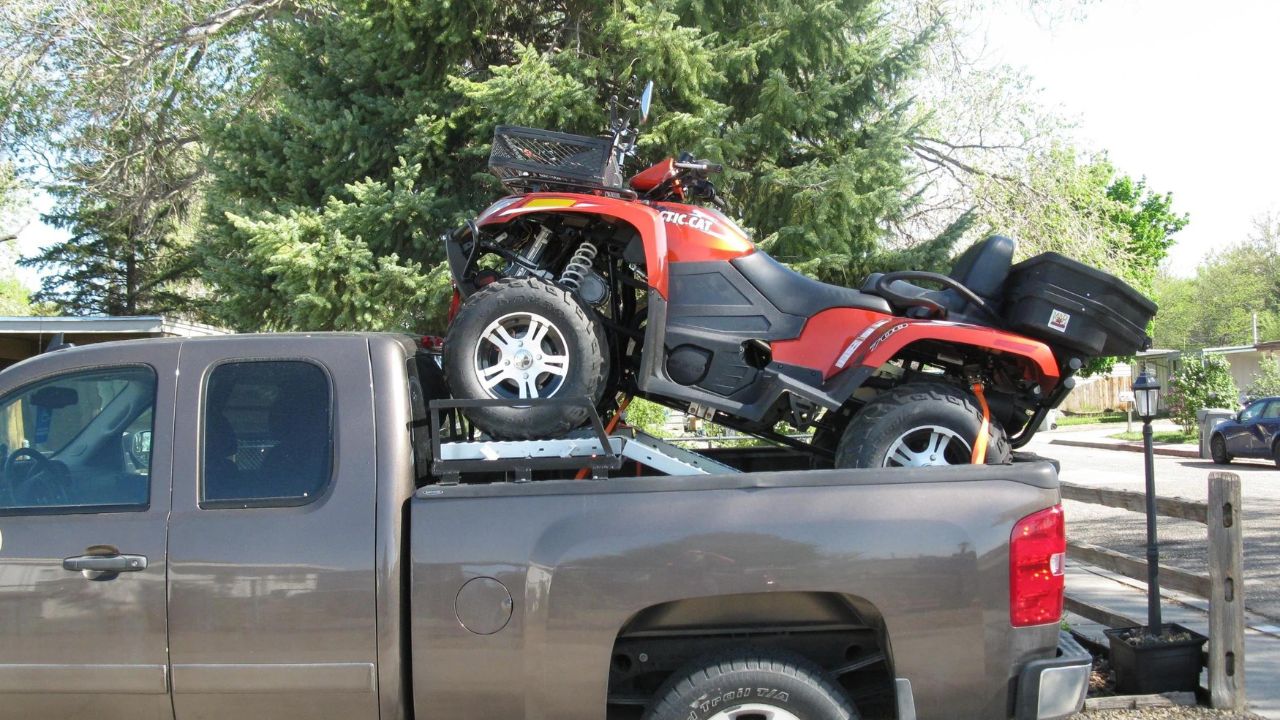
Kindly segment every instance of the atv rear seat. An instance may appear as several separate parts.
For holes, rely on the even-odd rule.
[[[958,259],[948,275],[984,300],[993,312],[999,313],[1002,303],[1003,289],[1011,268],[1015,245],[1013,240],[1003,236],[994,235],[968,248]],[[947,309],[947,320],[987,325],[992,321],[958,292],[949,289],[937,290],[921,287],[903,280],[897,280],[890,284],[890,289],[897,294],[912,298],[925,298],[938,303]],[[928,317],[928,311],[920,306],[900,303],[893,308],[897,313],[912,316]],[[875,285],[884,273],[872,273],[863,283],[861,292],[876,295]]]
[[[791,270],[763,252],[755,252],[731,261],[738,271],[772,304],[782,312],[807,318],[821,311],[834,308],[858,308],[886,314],[893,314],[889,304],[883,298],[853,289],[823,283]]]

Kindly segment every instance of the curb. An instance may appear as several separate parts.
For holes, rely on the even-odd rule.
[[[1049,444],[1077,447],[1099,449],[1128,451],[1141,453],[1145,448],[1140,444],[1134,443],[1090,441],[1059,439],[1053,439]],[[1158,446],[1153,448],[1154,454],[1168,456],[1200,459],[1199,451]]]
[[[1192,707],[1197,705],[1195,692],[1171,692],[1170,693],[1143,695],[1122,695],[1091,697],[1086,699],[1083,711],[1092,712],[1110,710],[1139,710],[1147,708]]]

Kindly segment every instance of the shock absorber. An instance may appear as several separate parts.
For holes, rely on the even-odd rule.
[[[545,226],[541,226],[532,246],[523,259],[531,266],[536,267],[539,259],[543,250],[546,246],[551,233],[549,229]],[[530,269],[525,265],[518,263],[511,263],[515,266],[509,274],[513,277],[523,277],[530,274]],[[549,278],[549,272],[545,276]]]
[[[559,278],[558,283],[572,292],[577,292],[586,277],[592,272],[593,262],[598,252],[597,247],[589,241],[583,241],[566,264]]]

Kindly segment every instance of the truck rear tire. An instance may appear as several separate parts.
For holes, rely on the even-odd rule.
[[[908,383],[886,392],[863,407],[849,422],[837,447],[835,462],[836,468],[905,467],[969,464],[981,423],[981,412],[974,396],[960,387],[941,383]],[[992,419],[989,430],[985,463],[990,464],[1005,464],[1011,461],[1011,448],[1003,427]]]
[[[817,665],[797,655],[770,650],[740,650],[706,657],[695,661],[673,675],[660,687],[642,720],[856,720],[860,717],[847,694]]]
[[[587,408],[520,405],[519,400],[529,398],[588,398],[593,405],[600,402],[607,384],[609,364],[603,332],[583,303],[565,289],[536,278],[507,278],[488,284],[468,298],[459,311],[444,342],[443,369],[452,396],[462,399],[503,399],[513,401],[510,406],[466,409],[465,414],[475,426],[497,439],[523,439],[557,437],[581,425],[590,417]]]

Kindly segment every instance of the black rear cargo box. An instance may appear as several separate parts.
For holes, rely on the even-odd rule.
[[[1050,251],[1012,266],[1005,288],[1004,313],[1009,329],[1086,356],[1117,356],[1130,355],[1149,347],[1150,341],[1144,330],[1156,312],[1157,306],[1120,279]]]

